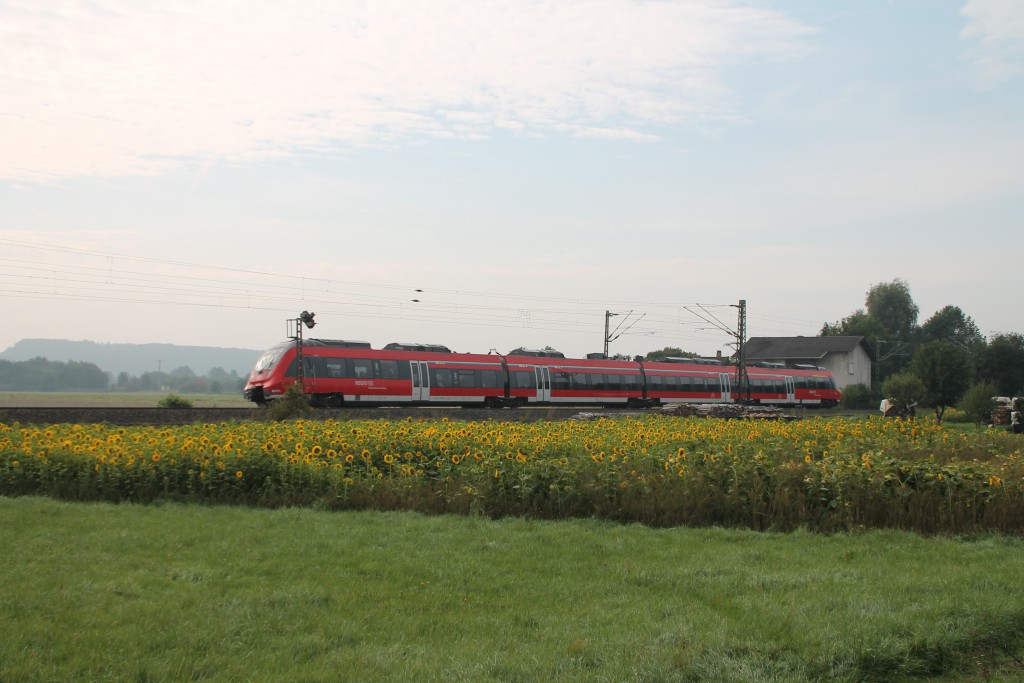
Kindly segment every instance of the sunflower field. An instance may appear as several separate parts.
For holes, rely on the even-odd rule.
[[[44,426],[0,423],[0,495],[45,495],[70,500],[146,502],[172,500],[263,506],[312,506],[324,509],[404,509],[424,512],[548,518],[593,517],[658,526],[685,525],[829,531],[888,527],[931,533],[968,533],[991,530],[1018,535],[1024,530],[1024,439],[1002,431],[967,433],[922,420],[818,418],[789,422],[648,416],[559,422],[353,421],[308,420],[141,427],[71,424]]]

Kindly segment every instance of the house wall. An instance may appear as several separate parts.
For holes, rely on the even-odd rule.
[[[863,347],[858,345],[849,353],[829,353],[823,358],[799,359],[791,358],[775,359],[771,362],[788,363],[798,363],[818,366],[828,369],[833,375],[840,390],[850,385],[863,384],[869,387],[872,385],[872,377],[873,371],[872,360]]]
[[[872,382],[872,363],[871,359],[862,346],[858,346],[848,353],[827,354],[820,364],[832,372],[839,388],[843,389],[847,386],[857,384],[863,384],[870,387]]]

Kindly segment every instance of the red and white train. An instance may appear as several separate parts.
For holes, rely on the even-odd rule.
[[[835,407],[841,396],[831,372],[814,366],[748,365],[746,386],[741,388],[736,367],[713,361],[683,358],[616,360],[600,358],[572,359],[548,352],[521,352],[514,355],[454,353],[442,346],[415,344],[389,344],[383,349],[372,349],[369,343],[308,339],[302,344],[303,388],[313,404],[321,407],[382,406],[426,404],[493,407],[540,405],[586,405],[642,407],[674,403],[719,403],[744,402],[781,406]],[[268,349],[257,362],[243,391],[246,399],[262,405],[280,396],[298,379],[296,342],[286,342]]]

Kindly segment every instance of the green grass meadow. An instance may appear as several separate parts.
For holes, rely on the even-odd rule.
[[[330,512],[306,509],[273,510],[176,504],[128,505],[70,503],[26,497],[0,499],[0,681],[787,681],[846,680],[1014,681],[1024,678],[1024,539],[992,535],[966,539],[881,531],[834,535],[646,527],[588,520],[550,522],[388,512]]]

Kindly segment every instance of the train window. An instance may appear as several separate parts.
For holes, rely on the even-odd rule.
[[[476,374],[474,370],[464,369],[456,371],[455,375],[455,379],[457,386],[468,388],[476,387]]]
[[[571,377],[569,372],[554,372],[552,379],[552,388],[556,390],[567,390],[571,388]]]
[[[480,380],[481,378],[480,386],[486,388],[494,388],[498,386],[497,376],[497,372],[493,370],[483,370],[480,374]]]
[[[515,388],[525,389],[536,388],[536,380],[533,372],[528,370],[519,370],[512,373]]]
[[[606,389],[605,376],[599,373],[587,375],[591,389],[598,391],[602,391]]]
[[[330,378],[341,378],[346,376],[345,369],[345,361],[342,359],[326,359],[326,376]]]
[[[409,380],[411,379],[411,366],[409,362],[399,361],[397,365],[398,379]]]
[[[612,391],[619,391],[623,389],[623,376],[618,374],[607,374],[606,389]]]
[[[353,375],[357,378],[372,378],[373,374],[372,361],[368,359],[353,359]]]
[[[634,389],[638,383],[638,377],[635,375],[623,375],[624,385],[624,389]]]
[[[690,377],[690,392],[701,392],[705,391],[705,379],[700,377]]]
[[[662,387],[664,384],[664,377],[659,375],[649,375],[648,378],[649,384],[653,387]]]
[[[380,360],[380,376],[385,379],[395,379],[399,378],[399,372],[398,361],[394,360]]]
[[[678,391],[678,380],[677,376],[669,375],[664,378],[667,390],[674,391]]]
[[[571,377],[572,385],[572,389],[579,390],[585,390],[588,384],[586,375],[583,373],[572,373]]]
[[[264,372],[272,368],[278,362],[290,346],[287,344],[283,344],[269,350],[260,357],[255,366],[254,371],[258,373]]]
[[[453,386],[453,379],[452,370],[444,368],[432,368],[430,374],[432,385],[436,388],[448,388]]]
[[[721,393],[720,380],[718,377],[712,377],[706,379],[707,391],[714,393]]]

